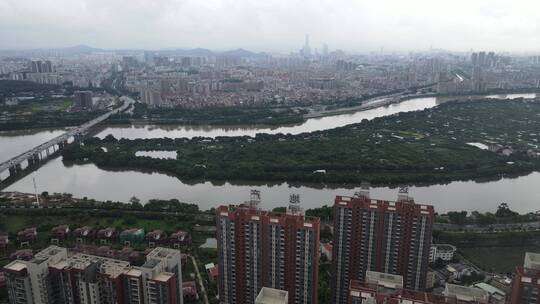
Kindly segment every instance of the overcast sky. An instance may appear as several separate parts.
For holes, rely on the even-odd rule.
[[[201,47],[221,50],[241,47],[257,51],[270,51],[287,52],[300,49],[306,33],[310,35],[312,48],[320,48],[322,43],[327,43],[331,50],[338,49],[360,52],[378,50],[382,47],[386,50],[426,50],[431,47],[459,51],[473,49],[535,52],[540,50],[540,0],[534,0],[340,0],[0,0],[0,49],[56,47],[62,47],[83,44],[101,48],[144,48],[148,49]]]

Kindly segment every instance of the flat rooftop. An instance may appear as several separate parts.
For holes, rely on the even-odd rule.
[[[489,298],[489,293],[486,291],[479,288],[473,287],[469,287],[452,284],[447,283],[445,292],[447,296],[455,296],[458,300],[465,301],[483,300],[487,301]]]
[[[403,276],[390,274],[386,273],[371,271],[366,271],[366,282],[372,284],[376,284],[383,287],[388,288],[394,289],[403,288]]]
[[[172,257],[178,254],[179,256],[180,252],[180,251],[176,249],[167,248],[161,247],[156,247],[147,255],[147,259],[154,258],[160,259]]]
[[[5,269],[18,272],[23,270],[26,269],[26,264],[23,263],[18,261],[13,261],[4,267]]]
[[[173,273],[167,272],[161,272],[153,277],[152,280],[162,282],[166,282],[170,280],[174,275]]]
[[[142,271],[138,269],[134,268],[131,269],[124,273],[129,276],[138,277],[142,275]]]
[[[274,288],[263,287],[255,300],[255,304],[287,304],[288,302],[288,292],[283,290],[273,289]]]
[[[533,269],[540,270],[540,253],[538,253],[526,252],[525,256],[524,267],[529,269]]]

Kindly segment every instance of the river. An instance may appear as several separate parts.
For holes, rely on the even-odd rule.
[[[102,170],[91,164],[65,166],[60,157],[50,161],[34,173],[18,181],[4,191],[34,192],[32,178],[36,180],[38,191],[61,192],[68,192],[77,197],[88,197],[100,200],[127,201],[133,195],[144,201],[153,198],[171,199],[176,198],[182,201],[197,203],[203,209],[208,209],[219,204],[238,203],[248,199],[250,189],[255,188],[261,190],[263,198],[261,207],[267,209],[279,206],[285,206],[290,193],[299,193],[304,208],[311,208],[332,203],[335,195],[352,195],[356,189],[338,188],[321,188],[305,186],[294,186],[284,183],[277,185],[240,186],[227,183],[217,185],[207,182],[192,185],[184,183],[176,178],[162,174],[131,171],[117,172]],[[540,174],[536,172],[519,178],[480,183],[472,181],[410,188],[410,193],[418,202],[435,205],[437,213],[451,210],[492,211],[502,202],[506,202],[515,210],[523,213],[540,209],[540,191],[532,191],[540,182]],[[276,128],[244,126],[234,127],[221,127],[201,126],[197,127],[177,126],[121,126],[107,127],[97,134],[101,137],[112,134],[116,137],[133,138],[215,136],[228,136],[251,135],[258,133],[288,133],[295,134],[338,127],[366,119],[394,114],[400,112],[419,110],[435,106],[445,100],[434,98],[418,98],[381,108],[360,112],[310,119],[305,123],[294,126],[284,126]],[[0,133],[0,161],[22,152],[28,148],[60,134],[63,130],[56,129],[13,133]],[[371,197],[383,199],[396,199],[397,189],[381,187],[372,189]],[[495,98],[534,97],[534,94],[513,94]]]

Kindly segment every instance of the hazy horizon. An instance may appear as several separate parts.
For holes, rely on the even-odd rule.
[[[467,51],[471,49],[516,52],[540,52],[540,23],[536,12],[540,7],[540,3],[533,0],[524,0],[512,3],[501,0],[458,0],[451,2],[416,0],[407,1],[387,0],[374,1],[318,0],[309,1],[291,0],[250,1],[244,0],[167,0],[159,1],[141,0],[135,1],[105,0],[29,0],[23,1],[5,0],[0,3],[0,49],[7,50],[46,48],[59,48],[82,45],[105,49],[138,49],[205,48],[213,50],[226,50],[242,48],[258,52],[278,52],[285,53],[299,50],[304,43],[304,35],[309,33],[311,49],[321,49],[323,43],[328,44],[330,50],[341,49],[348,52],[364,52],[379,51],[383,46],[385,51],[424,51],[433,48],[459,52]]]

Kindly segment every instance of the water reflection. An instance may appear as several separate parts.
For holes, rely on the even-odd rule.
[[[248,199],[250,189],[255,188],[261,190],[263,197],[262,208],[269,209],[286,205],[290,193],[300,193],[303,207],[310,208],[332,203],[335,195],[353,195],[358,189],[354,187],[343,187],[333,188],[293,185],[286,183],[267,185],[236,185],[226,182],[217,185],[207,181],[194,184],[184,183],[174,177],[163,174],[131,171],[104,171],[91,164],[64,166],[60,157],[49,162],[33,174],[39,191],[60,192],[68,192],[77,197],[87,197],[102,200],[122,201],[127,202],[133,195],[144,201],[154,198],[167,199],[176,198],[182,201],[196,203],[203,209],[209,209],[217,205],[242,202]],[[494,211],[501,202],[507,202],[515,211],[528,212],[540,209],[540,191],[532,191],[540,182],[540,173],[536,172],[515,179],[507,178],[485,183],[471,182],[454,182],[444,185],[418,186],[410,187],[410,193],[419,202],[433,204],[438,212],[453,210],[484,211]],[[392,199],[397,198],[397,189],[386,187],[372,188],[371,196],[375,198]],[[14,191],[33,192],[32,176],[27,176],[5,190]]]
[[[268,209],[286,205],[290,193],[300,193],[303,207],[310,208],[332,203],[336,194],[351,195],[356,191],[354,187],[327,188],[320,185],[307,186],[284,183],[268,185],[234,185],[226,182],[214,184],[206,181],[184,183],[174,177],[163,174],[128,171],[104,171],[92,164],[78,165],[63,164],[61,158],[56,158],[47,163],[31,176],[27,176],[6,189],[6,191],[33,192],[32,176],[36,179],[38,191],[61,192],[68,192],[77,197],[88,197],[100,200],[127,201],[133,196],[138,196],[143,202],[153,198],[167,199],[176,198],[182,201],[197,203],[203,209],[208,209],[220,204],[236,203],[247,200],[250,188],[261,189],[263,196],[262,208]],[[368,119],[404,112],[426,109],[455,98],[451,97],[439,98],[430,97],[413,99],[388,106],[360,112],[310,119],[300,125],[273,127],[249,126],[215,127],[211,126],[188,126],[136,125],[107,127],[97,135],[101,137],[111,134],[118,138],[134,138],[185,137],[204,136],[208,137],[254,135],[258,133],[290,133],[295,134],[338,127]],[[507,178],[486,183],[468,182],[454,182],[444,185],[418,186],[410,188],[412,194],[418,202],[433,204],[438,212],[453,210],[484,211],[493,211],[502,202],[508,203],[512,209],[521,212],[535,211],[540,209],[540,192],[531,190],[540,183],[540,173],[535,172],[515,179]],[[63,130],[49,130],[16,132],[12,134],[0,133],[0,159],[6,159],[22,152],[29,148],[61,134]],[[398,190],[386,187],[372,188],[372,198],[395,199]],[[536,94],[512,94],[492,98],[515,98],[520,97],[531,98]]]

